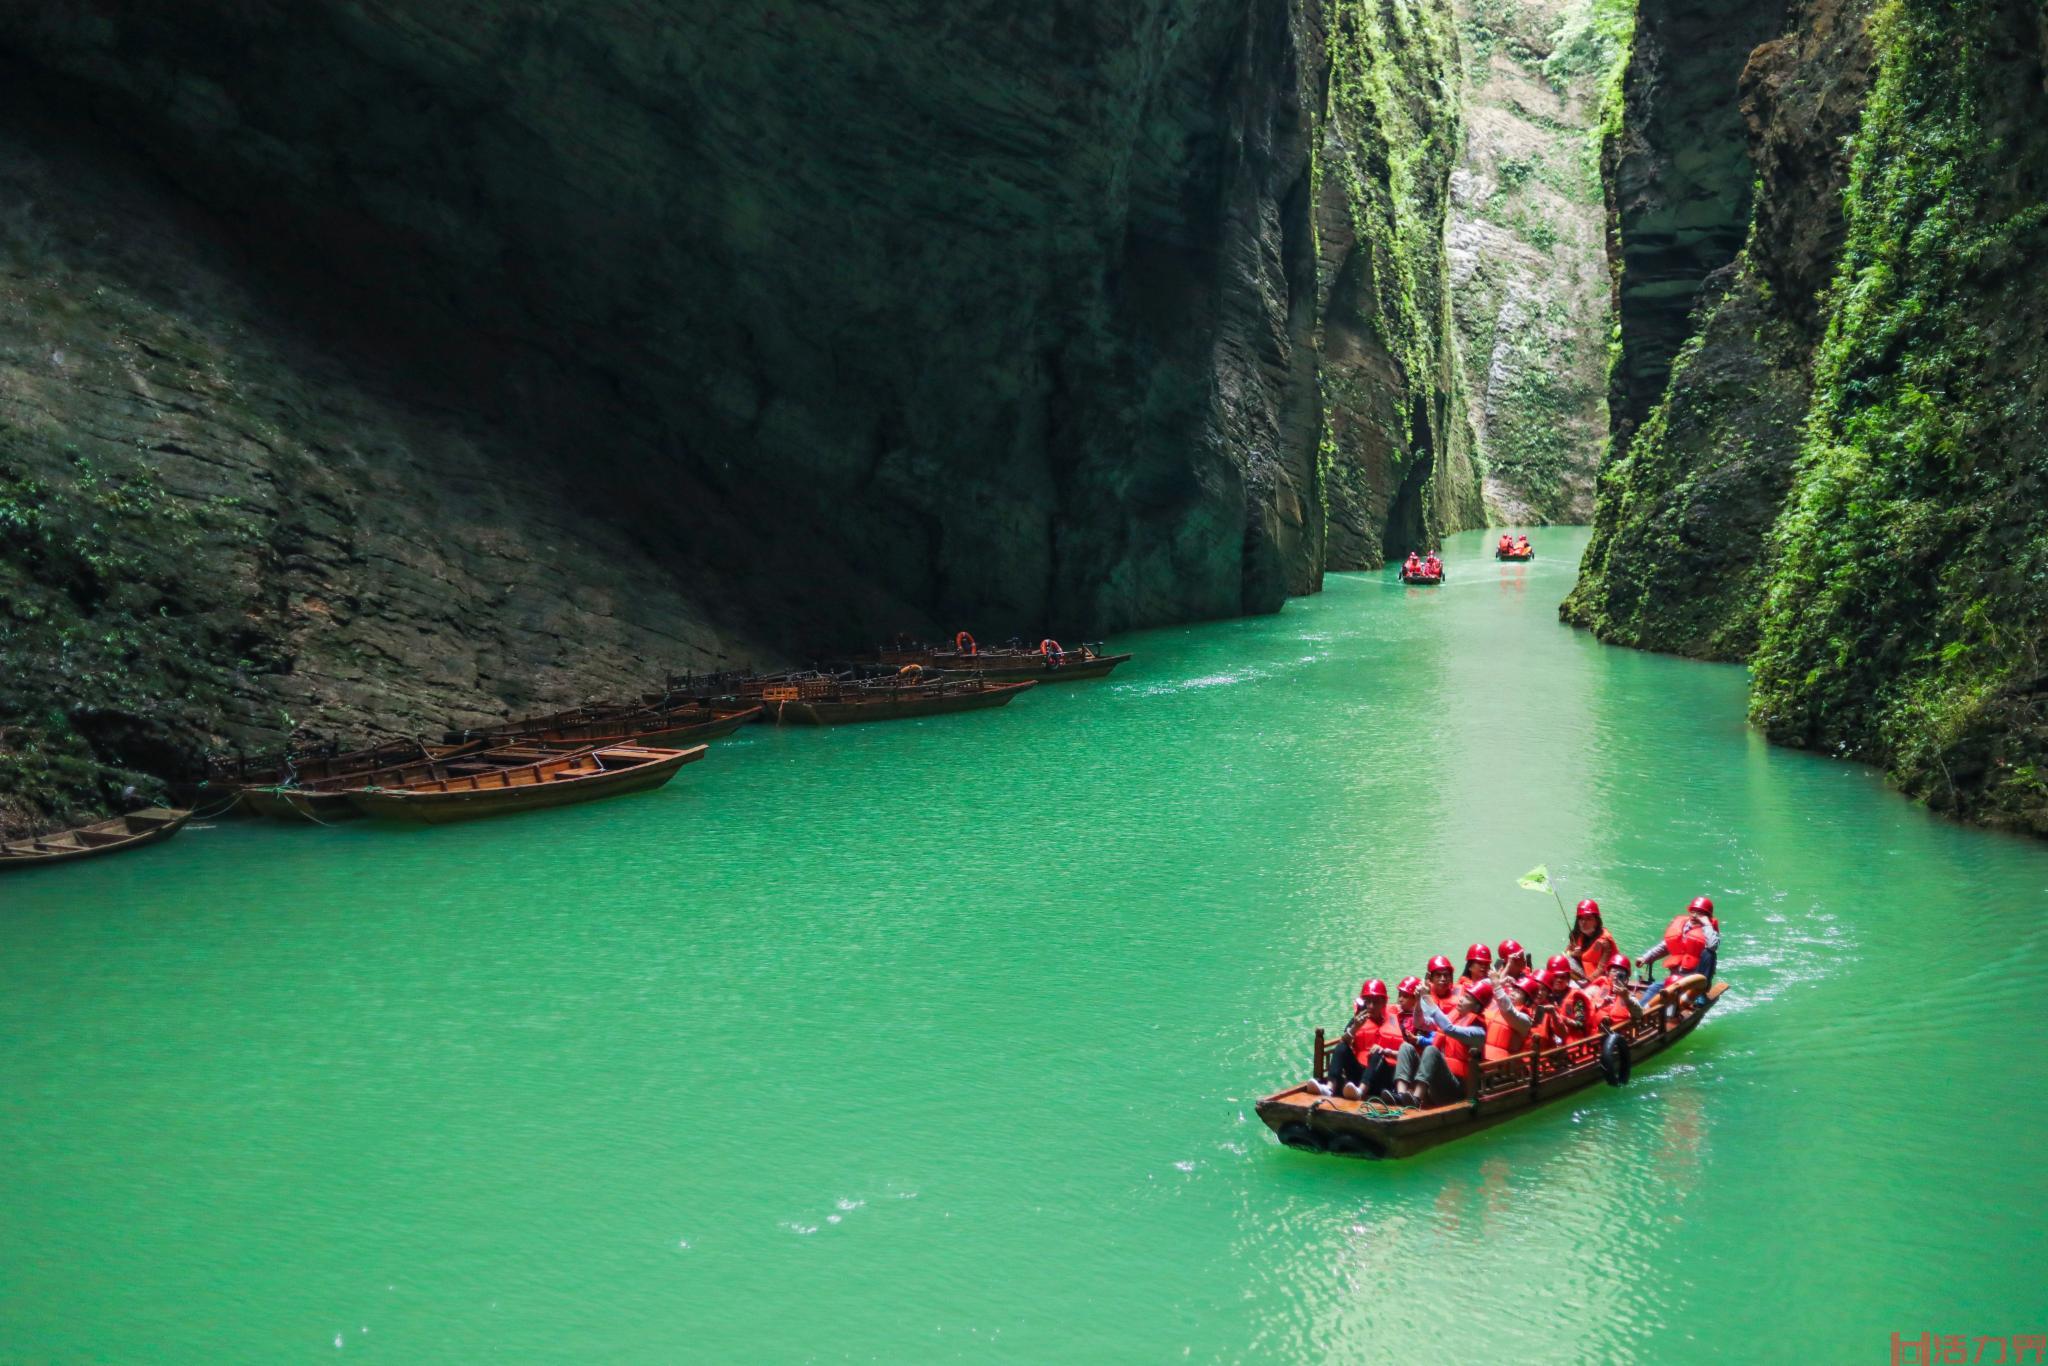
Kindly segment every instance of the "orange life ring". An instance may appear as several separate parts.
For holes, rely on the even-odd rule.
[[[1063,660],[1064,651],[1056,640],[1048,638],[1041,641],[1040,648],[1041,653],[1050,667],[1058,668]]]
[[[974,638],[969,632],[962,630],[955,635],[954,643],[956,652],[972,656],[977,653],[977,646]]]

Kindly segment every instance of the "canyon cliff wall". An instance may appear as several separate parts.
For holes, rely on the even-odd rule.
[[[2048,505],[2040,496],[2048,464],[2048,300],[2037,264],[2048,247],[2048,30],[2038,6],[2014,0],[1960,6],[1933,0],[1799,0],[1778,36],[1747,53],[1726,106],[1742,115],[1757,194],[1742,250],[1720,267],[1725,228],[1700,233],[1682,276],[1701,280],[1680,328],[1677,289],[1630,292],[1640,260],[1662,260],[1664,236],[1629,191],[1625,154],[1609,157],[1623,355],[1616,368],[1614,456],[1601,475],[1596,531],[1564,616],[1620,643],[1753,663],[1753,718],[1772,739],[1884,765],[1904,789],[1951,813],[2048,835],[2048,672],[2040,663],[2048,615]],[[1616,144],[1655,161],[1725,164],[1721,116],[1690,120],[1699,133],[1670,141],[1674,120],[1653,118],[1655,86],[1632,69],[1629,123]],[[1678,0],[1642,0],[1646,28],[1685,17]],[[1631,252],[1629,237],[1647,222],[1652,244]]]
[[[1606,362],[1611,323],[1599,135],[1603,95],[1624,54],[1634,12],[1631,0],[1459,0],[1464,52],[1466,148],[1456,176],[1449,238],[1457,322],[1490,519],[1504,524],[1591,521],[1595,475],[1606,436]]]
[[[1455,31],[1435,0],[1060,0],[1042,5],[577,0],[544,6],[261,0],[71,6],[0,0],[0,285],[10,294],[0,371],[0,816],[39,823],[193,772],[206,749],[423,731],[643,684],[664,668],[788,660],[910,628],[1086,633],[1255,611],[1480,518],[1450,321],[1441,230],[1456,142]]]

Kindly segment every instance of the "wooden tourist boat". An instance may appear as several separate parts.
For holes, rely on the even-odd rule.
[[[1083,644],[1050,660],[1041,651],[1018,648],[978,649],[972,652],[921,645],[890,647],[878,651],[876,663],[889,667],[921,666],[926,669],[970,674],[989,681],[1034,681],[1048,683],[1080,681],[1105,677],[1132,658],[1131,653],[1103,654],[1094,644]]]
[[[927,682],[899,683],[892,679],[866,682],[821,678],[768,687],[761,696],[770,720],[795,724],[826,725],[922,717],[1003,706],[1036,684],[1031,680],[1008,682],[950,676]]]
[[[0,842],[0,871],[71,862],[136,848],[166,840],[177,834],[191,818],[188,810],[152,808],[45,836]]]
[[[590,746],[532,741],[498,742],[487,750],[480,739],[440,757],[421,759],[372,771],[264,785],[244,785],[236,794],[240,807],[253,814],[279,820],[321,823],[353,819],[361,813],[349,799],[350,791],[370,787],[399,788],[418,782],[461,777],[524,765]]]
[[[454,756],[484,748],[480,741],[467,737],[453,737],[440,745],[411,737],[345,753],[330,749],[215,760],[209,782],[224,789],[318,781],[361,775],[406,764]]]
[[[1503,551],[1496,547],[1495,552],[1495,558],[1504,561],[1525,562],[1533,559],[1535,555],[1533,546],[1526,550],[1516,549]]]
[[[1404,568],[1400,574],[1400,580],[1404,583],[1423,586],[1431,586],[1443,584],[1444,576],[1442,572],[1432,575],[1419,572],[1411,574]]]
[[[678,748],[730,735],[748,723],[762,719],[765,709],[757,702],[732,702],[720,701],[630,712],[605,719],[576,724],[534,727],[529,723],[519,723],[491,734],[506,740],[517,739],[554,744],[575,743],[585,746],[626,745]]]
[[[1374,1103],[1326,1096],[1307,1082],[1261,1098],[1255,1106],[1260,1117],[1289,1147],[1353,1156],[1399,1158],[1472,1134],[1604,1079],[1599,1054],[1607,1036],[1603,1035],[1546,1052],[1541,1050],[1481,1064],[1468,1077],[1468,1098],[1445,1106],[1397,1110]],[[1627,1051],[1631,1067],[1688,1036],[1727,989],[1725,983],[1716,982],[1681,1013],[1653,1010],[1628,1032]],[[1317,1030],[1313,1071],[1315,1079],[1324,1080],[1330,1044]]]
[[[402,787],[349,789],[346,797],[363,815],[384,819],[436,824],[566,805],[649,790],[665,785],[682,766],[705,757],[707,746],[678,750],[619,745],[556,753],[527,765],[415,782]]]

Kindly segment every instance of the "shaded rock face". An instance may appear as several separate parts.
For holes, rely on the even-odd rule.
[[[1595,473],[1607,431],[1606,358],[1610,314],[1603,191],[1599,173],[1597,132],[1602,83],[1624,54],[1628,15],[1608,0],[1459,0],[1465,43],[1465,152],[1456,176],[1449,238],[1456,317],[1490,520],[1510,524],[1591,521]]]
[[[2037,265],[2048,246],[2048,26],[2026,0],[1954,6],[1931,0],[1801,0],[1785,35],[1755,49],[1743,73],[1741,106],[1761,184],[1747,248],[1711,283],[1659,403],[1601,474],[1596,531],[1564,614],[1614,641],[1750,662],[1753,719],[1771,740],[1882,764],[1901,787],[1945,812],[2046,836],[2048,824],[2048,500],[2040,496],[2048,458],[2048,288]]]
[[[1610,226],[1609,256],[1614,268],[1614,307],[1620,329],[1621,353],[1610,374],[1609,408],[1616,454],[1624,454],[1629,440],[1665,390],[1672,360],[1694,327],[1689,317],[1707,277],[1730,263],[1743,244],[1750,216],[1750,191],[1754,176],[1738,94],[1738,81],[1754,47],[1787,31],[1784,0],[1641,0],[1623,90],[1624,110],[1602,153]]]
[[[1753,648],[1773,555],[1768,536],[1791,487],[1809,395],[1811,354],[1822,326],[1820,298],[1832,276],[1843,233],[1842,195],[1850,169],[1845,141],[1856,129],[1871,70],[1864,0],[1812,0],[1795,8],[1792,32],[1757,47],[1743,69],[1738,104],[1762,191],[1755,204],[1756,229],[1737,260],[1706,278],[1694,320],[1697,329],[1668,365],[1666,388],[1638,431],[1628,432],[1617,415],[1613,455],[1601,473],[1599,504],[1579,583],[1563,607],[1565,617],[1616,643],[1723,660],[1746,659]],[[1634,345],[1625,326],[1623,371]]]
[[[1286,595],[1477,518],[1477,493],[1446,330],[1440,224],[1456,123],[1445,15],[1411,0],[1115,0],[1035,6],[582,1],[548,6],[352,6],[336,0],[58,6],[0,0],[0,46],[31,118],[12,118],[16,201],[39,206],[7,276],[18,295],[15,442],[0,469],[42,530],[9,541],[11,714],[20,812],[142,772],[169,775],[223,739],[256,746],[302,730],[365,737],[612,689],[668,667],[786,659],[911,628],[1086,633],[1277,608]],[[104,538],[88,561],[152,563],[163,603],[59,591],[41,535]],[[60,528],[82,479],[111,498],[160,487],[161,508]],[[66,678],[64,659],[119,611],[133,630],[105,668]],[[74,188],[42,162],[60,138],[88,175]],[[206,382],[168,407],[148,400],[176,369]],[[1361,69],[1380,98],[1336,107]],[[70,369],[34,359],[58,335]],[[137,335],[175,359],[134,360]],[[190,512],[191,547],[162,531]]]

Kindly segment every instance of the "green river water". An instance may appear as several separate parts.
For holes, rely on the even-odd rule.
[[[1890,1333],[2010,1334],[2048,1329],[2041,989],[2048,848],[1939,822],[1857,767],[1770,748],[1745,729],[1743,672],[1605,647],[1555,620],[1586,533],[1543,529],[1534,565],[1496,566],[1479,534],[1452,541],[1446,587],[1404,590],[1387,574],[1338,576],[1279,615],[1136,635],[1137,661],[1108,682],[1038,689],[997,713],[829,731],[751,729],[653,795],[444,830],[221,823],[154,851],[0,881],[0,1358],[8,1361],[1234,1359],[1889,1360]],[[1280,1149],[1252,1112],[1255,1095],[1299,1079],[1313,1026],[1338,1024],[1364,976],[1399,977],[1478,938],[1558,947],[1558,909],[1514,880],[1546,862],[1568,898],[1594,893],[1632,954],[1694,893],[1717,899],[1729,996],[1694,1037],[1636,1075],[1405,1163],[1352,1161]]]

